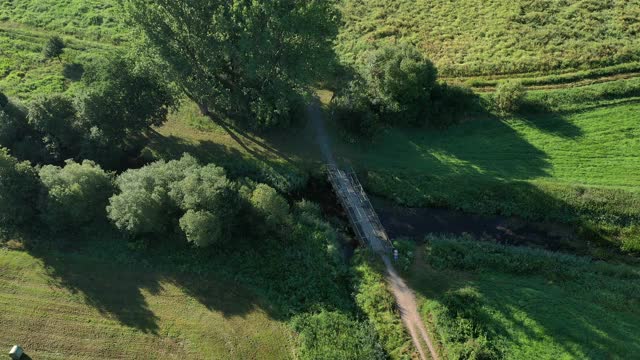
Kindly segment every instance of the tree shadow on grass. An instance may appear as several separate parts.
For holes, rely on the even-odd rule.
[[[567,114],[552,111],[546,104],[540,102],[530,101],[525,104],[524,109],[525,110],[519,117],[519,119],[526,123],[528,126],[533,127],[543,132],[568,139],[573,139],[581,137],[583,133],[582,129],[566,119]]]
[[[640,316],[633,308],[614,303],[602,285],[592,289],[571,280],[561,280],[551,281],[534,273],[526,275],[505,274],[496,272],[449,269],[436,269],[430,265],[428,260],[418,256],[409,276],[409,282],[413,290],[425,298],[445,305],[446,295],[473,289],[478,295],[479,307],[474,307],[474,316],[479,325],[489,336],[490,343],[517,352],[501,354],[510,358],[528,358],[533,350],[539,358],[551,358],[559,356],[558,351],[564,352],[573,358],[629,358],[640,351],[640,341],[636,338],[640,328]],[[611,279],[611,281],[633,283],[634,279]],[[606,279],[599,280],[608,283]]]
[[[155,157],[166,161],[178,159],[185,153],[189,153],[198,159],[204,164],[212,163],[224,167],[230,177],[235,179],[245,177],[249,177],[256,181],[263,182],[283,192],[287,192],[302,187],[306,181],[307,176],[305,171],[292,162],[276,161],[268,150],[258,150],[254,149],[246,154],[234,147],[223,144],[216,143],[210,140],[198,141],[189,141],[173,135],[166,136],[156,133],[151,136],[149,147]]]
[[[52,280],[52,286],[61,287],[80,297],[84,303],[97,310],[105,316],[115,319],[121,324],[145,333],[158,335],[160,318],[150,307],[145,294],[161,296],[168,284],[173,284],[211,311],[219,312],[225,317],[244,316],[262,307],[261,303],[256,302],[257,296],[223,275],[211,274],[207,277],[192,273],[181,271],[180,264],[162,264],[160,271],[152,263],[163,260],[143,259],[129,259],[123,264],[114,259],[96,258],[95,250],[81,246],[70,254],[67,250],[41,251],[37,250],[29,251],[32,255],[42,260],[46,267],[48,275]],[[118,246],[122,253],[116,256],[123,258],[132,256],[125,248]],[[266,313],[275,314],[267,308]],[[185,297],[185,304],[189,300]]]
[[[565,284],[561,281],[554,284],[539,278],[527,279],[514,276],[489,276],[489,281],[478,281],[477,286],[489,311],[499,314],[506,322],[492,322],[494,332],[521,348],[531,341],[544,341],[549,337],[553,338],[554,344],[576,358],[608,358],[613,357],[628,358],[640,352],[640,342],[636,335],[640,333],[639,316],[631,316],[630,310],[621,311],[619,304],[616,309],[590,300],[601,292],[606,296],[602,289],[581,289],[577,291],[578,286],[571,284]]]
[[[258,241],[238,239],[230,249],[196,249],[184,243],[160,239],[145,250],[133,250],[115,229],[100,229],[100,235],[81,234],[73,237],[35,242],[28,246],[29,253],[43,262],[52,287],[65,288],[81,301],[123,325],[150,334],[162,335],[160,315],[154,308],[159,300],[148,296],[162,297],[168,288],[177,288],[184,293],[184,300],[175,300],[175,289],[169,292],[170,299],[176,306],[194,301],[226,318],[245,317],[256,312],[264,312],[268,317],[277,321],[286,321],[296,314],[322,308],[351,312],[348,286],[340,281],[333,283],[334,270],[325,254],[327,247],[318,242],[301,242],[282,244],[283,239],[262,236]]]
[[[36,248],[30,253],[44,262],[49,276],[54,280],[53,285],[66,288],[73,294],[81,297],[85,303],[96,309],[104,315],[114,318],[122,324],[146,333],[158,334],[158,319],[150,309],[142,291],[147,291],[154,295],[161,292],[162,288],[157,275],[104,262],[92,261],[90,255],[85,257],[82,253],[66,254],[53,250],[41,251]]]

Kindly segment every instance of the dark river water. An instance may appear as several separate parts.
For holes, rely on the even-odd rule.
[[[546,223],[535,223],[512,217],[489,216],[470,214],[452,210],[428,208],[410,208],[398,206],[379,199],[374,199],[374,204],[383,225],[391,238],[405,237],[420,240],[429,234],[452,234],[457,235],[468,234],[480,239],[485,238],[490,238],[505,244],[540,247],[551,250],[568,250],[570,241],[575,235],[570,226]]]

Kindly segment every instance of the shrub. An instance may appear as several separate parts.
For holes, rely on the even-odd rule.
[[[31,222],[36,212],[37,196],[40,189],[40,184],[38,180],[36,171],[26,162],[22,163],[18,162],[14,157],[10,156],[6,149],[0,147],[0,221],[1,227],[7,226],[10,227],[23,225]]]
[[[350,133],[369,138],[373,136],[378,128],[378,116],[373,112],[371,102],[365,92],[366,86],[362,81],[351,81],[347,87],[332,100],[331,109],[334,118],[341,127]]]
[[[8,111],[0,108],[0,146],[4,146],[11,149],[18,139],[28,126],[25,120],[22,116],[16,116],[12,114]]]
[[[237,185],[227,179],[224,169],[211,164],[203,167],[191,156],[185,154],[180,160],[167,162],[160,161],[136,170],[130,170],[117,177],[116,184],[121,192],[111,198],[107,208],[109,217],[118,228],[133,237],[142,237],[154,235],[165,235],[173,231],[178,231],[190,242],[199,247],[203,247],[218,243],[225,239],[231,239],[236,226],[238,216],[243,207]]]
[[[65,44],[63,40],[58,36],[54,36],[49,38],[45,45],[43,49],[43,55],[48,59],[56,58],[60,59],[60,56],[64,53]]]
[[[294,330],[298,332],[299,352],[299,358],[312,360],[319,359],[372,359],[386,359],[386,355],[378,342],[374,331],[368,323],[356,321],[341,313],[323,311],[317,314],[307,314],[299,316],[293,319],[292,323]]]
[[[90,161],[85,161],[80,164],[69,160],[63,168],[49,165],[42,168],[39,173],[45,191],[40,203],[41,214],[46,224],[55,231],[71,230],[81,226],[106,219],[105,209],[109,198],[113,193],[113,185],[111,176],[94,163]]]
[[[515,81],[506,81],[499,83],[493,96],[494,105],[500,114],[508,114],[517,112],[519,110],[526,95],[526,91],[522,83]]]
[[[388,45],[364,55],[360,61],[359,72],[366,83],[371,100],[374,106],[381,115],[383,121],[392,124],[424,124],[431,105],[430,100],[432,91],[436,85],[437,71],[434,65],[427,59],[413,46],[406,44]]]
[[[179,220],[180,227],[185,234],[188,241],[199,247],[206,247],[212,244],[220,241],[223,237],[223,232],[222,231],[223,225],[218,217],[208,211],[200,211],[188,210],[184,216]]]
[[[252,194],[251,201],[252,205],[263,215],[269,224],[276,225],[284,221],[289,212],[289,205],[285,199],[278,194],[276,190],[264,184],[258,184]]]
[[[137,237],[149,235],[160,235],[172,230],[172,226],[180,216],[180,210],[178,206],[169,195],[171,185],[184,179],[186,175],[190,173],[199,166],[195,158],[185,155],[180,160],[167,162],[161,161],[146,166],[140,169],[126,171],[115,180],[119,193],[111,198],[107,209],[109,218],[113,221],[116,227],[133,237]]]
[[[75,110],[72,99],[60,94],[54,94],[40,97],[33,101],[28,107],[28,113],[27,117],[29,124],[41,137],[43,143],[52,161],[59,161],[77,156],[81,139],[81,132],[78,128]]]

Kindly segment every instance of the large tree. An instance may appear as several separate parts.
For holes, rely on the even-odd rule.
[[[254,127],[266,127],[277,124],[287,123],[301,107],[301,96],[309,84],[318,79],[324,68],[332,57],[332,40],[337,32],[337,13],[333,0],[122,0],[130,18],[144,33],[152,46],[168,64],[178,82],[186,94],[200,106],[203,113],[215,112],[230,116],[235,119],[249,120]]]

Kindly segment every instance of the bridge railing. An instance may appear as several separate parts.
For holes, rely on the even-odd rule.
[[[355,172],[351,169],[347,172],[339,169],[334,165],[327,165],[329,180],[338,196],[340,203],[347,212],[348,218],[353,225],[354,231],[362,244],[371,246],[370,242],[363,230],[359,218],[366,218],[372,225],[376,236],[380,239],[385,251],[392,252],[393,246],[380,221],[378,216],[360,182]],[[349,198],[348,194],[352,194],[356,196],[365,214],[360,213],[359,208],[354,208],[345,201]],[[347,180],[348,184],[342,184],[341,179]]]

